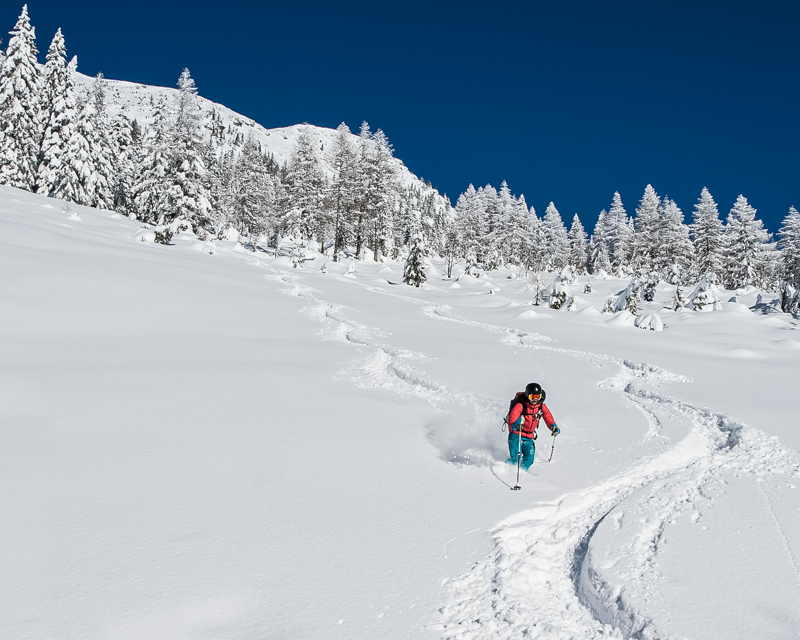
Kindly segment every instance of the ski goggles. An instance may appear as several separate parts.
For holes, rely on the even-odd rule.
[[[536,402],[540,401],[542,398],[542,394],[538,393],[540,394],[528,394],[529,401],[530,400]]]

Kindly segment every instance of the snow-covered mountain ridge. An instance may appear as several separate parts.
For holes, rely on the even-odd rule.
[[[336,130],[305,123],[279,128],[267,128],[248,117],[238,113],[223,105],[204,98],[200,95],[198,99],[203,114],[205,135],[210,137],[212,129],[222,127],[221,136],[224,141],[219,150],[239,150],[248,137],[258,143],[264,152],[270,154],[279,165],[288,164],[295,149],[297,138],[303,130],[307,131],[312,139],[322,168],[329,176],[333,175],[332,158]],[[107,89],[105,96],[110,115],[121,114],[146,126],[152,124],[155,104],[163,99],[168,105],[176,101],[179,93],[178,89],[104,78]],[[404,186],[417,186],[423,194],[433,193],[438,204],[444,205],[445,199],[437,190],[418,177],[398,158],[394,158],[400,183]],[[88,92],[96,79],[76,72],[75,77],[76,83],[84,93]],[[353,141],[359,137],[352,133]]]

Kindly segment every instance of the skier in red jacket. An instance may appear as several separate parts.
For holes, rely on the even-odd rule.
[[[521,453],[521,468],[527,470],[534,461],[535,451],[534,441],[540,418],[544,418],[545,423],[555,437],[561,432],[550,411],[544,403],[545,393],[538,383],[530,383],[526,387],[524,392],[518,392],[512,404],[508,418],[509,434],[508,441],[510,456],[508,463],[516,464]]]

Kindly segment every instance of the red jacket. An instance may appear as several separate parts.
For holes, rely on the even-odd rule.
[[[550,411],[544,403],[532,404],[525,396],[525,399],[514,404],[510,412],[508,422],[510,432],[516,434],[521,432],[522,437],[534,439],[535,431],[539,423],[539,419],[537,415],[541,410],[541,417],[543,417],[549,429],[556,423]],[[521,426],[516,424],[521,415],[524,415],[524,420]]]

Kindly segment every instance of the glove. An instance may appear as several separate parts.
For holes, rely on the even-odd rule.
[[[560,434],[560,428],[554,423],[551,427],[551,432],[554,437]]]

